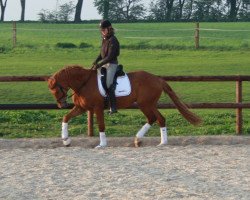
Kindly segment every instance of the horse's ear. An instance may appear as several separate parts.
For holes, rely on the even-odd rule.
[[[48,86],[51,90],[52,89],[55,87],[56,84],[56,81],[54,77],[50,77],[48,80]]]

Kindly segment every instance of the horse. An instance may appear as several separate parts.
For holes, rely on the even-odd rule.
[[[87,69],[79,65],[70,65],[72,66],[67,66],[57,72],[48,79],[48,88],[56,100],[58,108],[65,108],[68,106],[67,99],[67,93],[71,88],[74,92],[72,98],[74,105],[70,112],[63,117],[61,135],[64,145],[69,146],[71,142],[68,132],[68,123],[70,119],[79,115],[87,111],[90,111],[94,113],[96,117],[99,131],[100,144],[96,146],[96,148],[105,147],[107,146],[107,141],[105,132],[104,113],[105,108],[104,97],[99,93],[97,82],[97,70]],[[189,110],[189,108],[183,103],[165,80],[157,76],[145,71],[136,71],[127,73],[129,79],[131,84],[131,92],[129,95],[121,97],[117,97],[117,108],[120,109],[129,107],[136,102],[139,108],[146,117],[147,121],[137,133],[134,140],[135,147],[139,147],[142,141],[144,136],[148,131],[154,122],[157,122],[160,127],[161,142],[160,142],[159,146],[166,145],[168,140],[167,135],[167,130],[164,118],[157,108],[157,103],[162,93],[163,92],[169,96],[183,117],[189,122],[194,125],[198,125],[202,122],[201,118]]]

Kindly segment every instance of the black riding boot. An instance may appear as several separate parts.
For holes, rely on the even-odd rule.
[[[108,94],[110,103],[110,109],[109,113],[110,115],[116,113],[117,113],[116,104],[115,90],[114,87],[111,86],[108,90]]]

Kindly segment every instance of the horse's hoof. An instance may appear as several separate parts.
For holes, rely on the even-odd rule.
[[[67,147],[70,146],[71,142],[71,139],[69,138],[65,138],[67,139],[63,139],[63,145]]]
[[[139,138],[135,137],[134,144],[136,148],[140,147],[142,143],[142,142]]]
[[[163,147],[167,145],[167,143],[161,143],[156,146],[158,147]]]

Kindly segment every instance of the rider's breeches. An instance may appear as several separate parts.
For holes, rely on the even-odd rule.
[[[111,88],[110,87],[113,83],[114,78],[117,68],[118,65],[116,64],[108,63],[104,65],[101,67],[105,67],[107,71],[106,78],[106,80],[107,88]]]

